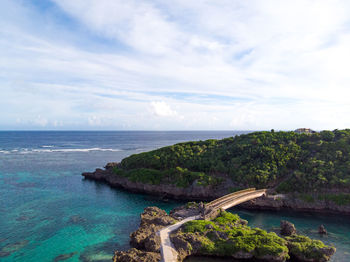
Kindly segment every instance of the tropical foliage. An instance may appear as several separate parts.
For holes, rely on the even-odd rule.
[[[350,129],[344,130],[324,131],[312,134],[300,134],[293,132],[256,132],[224,139],[182,143],[139,154],[133,155],[124,159],[115,171],[119,174],[130,177],[135,180],[151,183],[170,183],[185,187],[195,182],[201,185],[216,185],[223,181],[221,178],[223,174],[230,177],[237,187],[253,186],[258,188],[271,187],[276,187],[278,192],[288,192],[292,191],[309,192],[324,188],[347,189],[350,185]]]

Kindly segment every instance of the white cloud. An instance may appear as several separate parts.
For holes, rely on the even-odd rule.
[[[164,117],[168,117],[177,116],[178,114],[176,111],[172,110],[168,104],[166,102],[162,101],[152,101],[151,104],[152,110],[156,116]]]

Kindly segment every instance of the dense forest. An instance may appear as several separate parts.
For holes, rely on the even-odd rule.
[[[132,155],[122,160],[119,166],[114,169],[116,174],[126,176],[132,180],[155,184],[166,183],[171,183],[181,187],[185,187],[195,182],[202,186],[221,184],[224,177],[228,177],[240,188],[253,186],[257,188],[273,188],[278,192],[310,192],[322,189],[326,190],[335,189],[346,192],[350,187],[350,129],[345,130],[323,131],[311,134],[299,134],[295,132],[281,132],[267,131],[251,133],[219,140],[211,140],[181,143],[148,152]]]

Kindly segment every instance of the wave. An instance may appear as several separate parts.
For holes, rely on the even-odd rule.
[[[120,149],[105,148],[101,148],[95,147],[97,148],[67,148],[47,149],[30,149],[24,148],[20,150],[14,149],[16,150],[0,150],[0,153],[6,154],[17,153],[21,154],[38,153],[44,153],[63,152],[84,152],[101,151],[105,151],[114,152],[123,151]]]
[[[11,151],[4,150],[0,150],[0,153],[7,154],[11,153],[9,152]]]
[[[116,152],[121,151],[120,149],[102,148],[67,148],[65,149],[34,149],[31,151],[36,152],[82,152],[99,151],[105,151]]]

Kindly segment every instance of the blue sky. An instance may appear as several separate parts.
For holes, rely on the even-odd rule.
[[[348,71],[350,67],[350,2],[333,0],[255,1],[222,0],[218,1],[186,0],[163,1],[159,0],[73,0],[2,0],[0,4],[0,129],[89,130],[262,130],[276,129],[288,130],[300,127],[310,127],[318,130],[350,127],[350,75]]]

